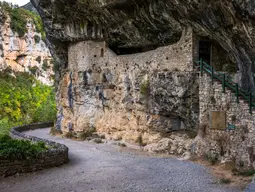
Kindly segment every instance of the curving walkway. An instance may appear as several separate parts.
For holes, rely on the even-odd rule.
[[[174,158],[158,157],[126,149],[110,144],[97,144],[86,142],[74,141],[48,135],[49,129],[40,129],[28,132],[28,134],[62,143],[69,147],[69,155],[70,159],[69,163],[60,167],[49,169],[34,173],[0,179],[0,191],[3,192],[161,192],[165,191],[180,192],[236,192],[240,190],[216,184],[216,180],[210,175],[208,169],[200,165],[191,162],[181,161]]]

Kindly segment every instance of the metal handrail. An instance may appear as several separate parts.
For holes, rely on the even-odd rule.
[[[239,85],[232,80],[231,76],[227,75],[227,74],[215,71],[213,67],[202,60],[195,62],[195,63],[200,70],[201,75],[204,72],[208,73],[211,77],[212,81],[213,84],[214,80],[214,79],[219,81],[222,83],[223,93],[225,93],[226,87],[230,89],[235,92],[236,98],[236,102],[239,103],[239,96],[242,96],[244,100],[246,100],[249,104],[249,111],[251,115],[252,113],[253,107],[255,107],[255,96],[254,98],[251,91],[248,91],[241,88],[240,87]]]

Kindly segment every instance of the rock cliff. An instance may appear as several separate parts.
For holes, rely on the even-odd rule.
[[[49,0],[32,0],[32,2],[38,10],[44,21],[49,40],[54,45],[54,49],[60,65],[67,66],[67,43],[83,40],[97,40],[102,39],[106,40],[110,47],[117,52],[128,52],[126,51],[137,52],[173,43],[179,40],[183,29],[187,26],[192,26],[196,34],[207,37],[221,45],[237,65],[242,75],[240,83],[244,88],[250,88],[255,90],[253,75],[255,71],[254,56],[254,29],[255,23],[254,0],[204,0],[200,1],[196,0],[179,0],[175,1],[167,0],[105,0],[91,1],[87,0],[81,1],[67,1],[61,0],[53,2]]]
[[[56,126],[66,133],[71,132],[85,133],[89,130],[101,132],[113,139],[135,142],[141,145],[147,145],[146,150],[151,151],[167,151],[171,153],[183,154],[187,150],[198,151],[200,143],[202,149],[215,152],[218,160],[224,155],[229,159],[234,158],[247,163],[240,163],[250,168],[254,161],[253,149],[254,141],[250,142],[244,135],[250,132],[247,138],[254,135],[253,117],[247,111],[246,106],[238,105],[231,102],[227,105],[236,106],[237,112],[244,109],[248,123],[242,117],[238,120],[248,124],[249,131],[244,132],[220,130],[223,135],[237,134],[230,142],[242,146],[248,143],[253,147],[238,147],[238,153],[221,147],[221,141],[212,143],[209,135],[208,148],[204,146],[204,138],[198,134],[198,142],[192,145],[188,135],[182,132],[195,131],[199,123],[209,125],[209,115],[212,109],[227,112],[227,118],[222,128],[228,129],[227,123],[231,123],[230,118],[234,114],[229,114],[230,106],[220,104],[213,108],[213,103],[217,103],[212,95],[220,93],[216,98],[225,102],[228,95],[222,95],[221,90],[213,87],[212,81],[205,85],[203,81],[199,83],[196,68],[193,64],[200,58],[204,58],[219,71],[230,66],[237,75],[235,81],[239,83],[242,88],[251,90],[255,93],[254,75],[255,71],[255,10],[254,0],[128,0],[60,0],[56,1],[46,0],[31,0],[44,21],[49,46],[54,56],[58,66],[56,77],[58,88],[58,120]],[[213,132],[212,140],[217,140],[217,136]],[[208,117],[205,123],[199,117]],[[206,88],[212,92],[210,97]],[[240,153],[243,157],[237,158]]]
[[[50,52],[45,43],[42,39],[42,34],[37,30],[32,18],[27,18],[26,23],[26,33],[21,36],[11,27],[12,20],[9,12],[1,8],[0,11],[0,56],[0,70],[5,70],[3,69],[9,68],[13,71],[20,72],[28,72],[35,76],[39,80],[43,83],[49,85],[53,85],[54,79],[53,64],[53,60],[51,56]]]

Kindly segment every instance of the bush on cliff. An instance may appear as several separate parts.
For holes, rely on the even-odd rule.
[[[12,76],[7,70],[0,72],[0,134],[4,134],[8,133],[9,128],[17,125],[33,123],[37,122],[54,121],[56,116],[56,109],[54,88],[49,86],[43,85],[32,76],[27,73],[15,73]]]
[[[46,35],[43,26],[42,20],[41,19],[39,15],[33,12],[19,7],[15,5],[13,5],[4,1],[2,3],[0,0],[0,7],[4,10],[10,15],[11,21],[11,29],[16,32],[17,32],[20,37],[23,37],[27,31],[27,26],[26,28],[27,22],[30,19],[35,26],[37,32],[41,33],[43,41],[44,39],[45,41]]]

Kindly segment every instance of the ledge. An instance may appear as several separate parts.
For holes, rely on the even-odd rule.
[[[33,142],[41,141],[45,143],[46,145],[50,146],[48,150],[41,153],[34,159],[18,160],[10,160],[3,157],[0,157],[0,176],[9,176],[13,175],[17,173],[24,173],[37,171],[48,168],[52,167],[59,166],[67,162],[68,162],[68,149],[65,145],[44,139],[39,138],[32,136],[27,135],[21,132],[38,129],[51,127],[55,124],[52,122],[49,122],[45,123],[40,123],[36,124],[26,125],[15,127],[10,130],[10,135],[12,138],[29,140]]]

